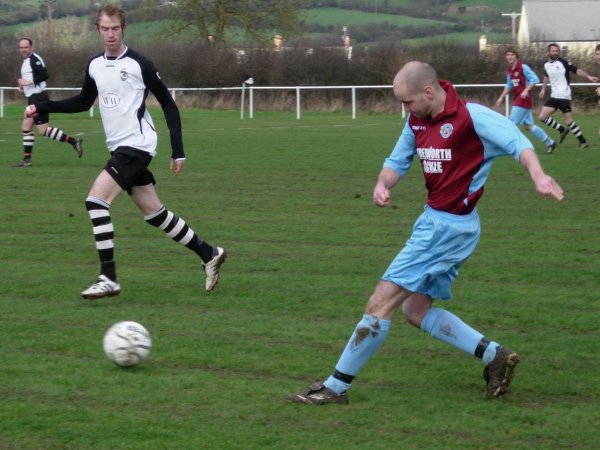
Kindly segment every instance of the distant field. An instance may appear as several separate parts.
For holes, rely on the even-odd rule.
[[[485,6],[502,10],[504,12],[510,13],[514,10],[520,13],[522,2],[521,0],[459,0],[455,2],[457,6]],[[401,0],[390,0],[393,1],[403,1]]]
[[[450,33],[436,36],[410,39],[405,39],[401,42],[411,45],[422,45],[434,43],[448,43],[448,42],[478,46],[481,33],[479,32],[463,32],[459,33]],[[510,42],[511,38],[510,34],[490,32],[492,33],[486,33],[488,41],[497,44]]]
[[[388,23],[399,26],[414,25],[434,25],[447,22],[403,16],[384,14],[378,14],[366,12],[335,8],[316,8],[305,11],[304,15],[306,22],[310,24],[333,25],[340,24],[349,25],[361,25],[373,23]]]
[[[521,0],[458,0],[454,3],[459,7],[464,6],[486,6],[492,8],[500,9],[511,8],[520,11],[522,2]],[[367,3],[373,8],[373,12],[376,8],[380,9],[384,5],[407,7],[415,4],[415,0],[367,0]]]
[[[600,215],[597,207],[600,160],[599,115],[576,116],[593,147],[578,152],[572,135],[550,156],[536,143],[542,163],[566,190],[563,203],[539,199],[526,172],[508,157],[496,162],[479,207],[483,230],[480,246],[463,268],[454,288],[454,301],[442,304],[491,337],[514,348],[523,355],[511,392],[502,402],[483,401],[482,363],[435,340],[397,318],[384,345],[355,380],[349,407],[305,407],[285,403],[284,396],[329,373],[361,315],[367,298],[385,267],[407,238],[425,200],[422,175],[416,166],[393,191],[391,208],[374,208],[370,197],[377,173],[396,141],[404,122],[396,115],[363,114],[353,122],[347,113],[313,113],[297,121],[292,113],[258,113],[255,119],[240,121],[238,111],[181,111],[188,159],[184,172],[176,179],[168,172],[168,140],[161,112],[152,110],[160,135],[159,154],[151,165],[164,205],[181,215],[202,237],[229,250],[219,286],[210,294],[203,292],[203,276],[197,257],[147,224],[125,195],[112,204],[118,266],[122,295],[89,303],[78,296],[98,274],[98,262],[84,201],[93,179],[108,158],[100,120],[86,115],[52,115],[51,124],[84,136],[85,156],[79,161],[69,147],[37,137],[33,166],[24,170],[11,167],[21,156],[21,107],[9,106],[0,122],[0,242],[0,360],[0,448],[18,450],[137,450],[206,449],[265,450],[516,449],[597,448],[600,395],[599,329]],[[149,329],[155,343],[147,363],[130,371],[116,367],[103,357],[101,342],[106,328],[120,320],[137,320]]]

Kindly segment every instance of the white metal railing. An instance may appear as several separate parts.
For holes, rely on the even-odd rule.
[[[363,89],[392,89],[392,85],[328,86],[249,86],[245,85],[238,87],[208,88],[171,88],[169,89],[173,98],[176,99],[177,92],[199,92],[222,91],[240,91],[240,118],[244,120],[244,114],[247,108],[249,119],[254,118],[254,92],[261,90],[286,90],[295,92],[296,100],[296,118],[301,119],[301,95],[302,91],[313,90],[350,90],[351,94],[351,103],[352,119],[356,119],[357,113],[356,91]],[[506,84],[456,84],[455,87],[460,89],[467,88],[486,88],[503,89]],[[5,106],[4,94],[5,90],[17,90],[17,87],[0,87],[0,118],[4,118],[4,104]],[[48,88],[47,91],[79,91],[81,88]],[[505,96],[505,115],[509,116],[510,102],[509,96]],[[598,87],[599,83],[571,83],[571,86],[591,86]],[[248,104],[246,107],[245,95],[247,91],[248,95]],[[94,106],[90,110],[90,116],[94,116]]]

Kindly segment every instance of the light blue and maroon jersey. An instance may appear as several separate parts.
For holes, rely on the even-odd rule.
[[[524,64],[518,59],[514,69],[509,66],[507,70],[507,76],[506,89],[513,89],[513,106],[518,106],[524,108],[531,109],[533,106],[531,93],[524,99],[520,96],[524,89],[530,84],[536,84],[540,82],[539,78],[528,65]]]
[[[452,85],[442,79],[440,83],[447,94],[444,110],[434,118],[419,119],[409,114],[403,131],[392,153],[384,162],[384,167],[393,170],[403,177],[412,165],[413,158],[416,154],[420,159],[428,192],[427,204],[434,209],[454,214],[462,215],[470,213],[475,207],[484,190],[484,184],[489,175],[493,161],[496,157],[509,155],[518,161],[524,149],[533,149],[533,145],[510,120],[486,107],[473,103],[468,103],[460,99]]]

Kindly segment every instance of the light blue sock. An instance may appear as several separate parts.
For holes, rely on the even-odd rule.
[[[532,125],[531,130],[530,130],[535,137],[540,140],[548,146],[552,145],[554,142],[545,132],[543,129],[535,125]]]
[[[499,344],[493,341],[489,343],[489,344],[483,355],[482,359],[483,363],[487,366],[494,358],[496,354],[496,352],[499,346]]]
[[[338,394],[348,390],[350,387],[352,380],[375,352],[383,342],[388,332],[391,322],[390,320],[384,320],[365,313],[362,319],[357,325],[355,330],[343,352],[336,366],[336,373],[328,378],[323,385]],[[345,381],[339,378],[346,376]]]
[[[484,336],[465,323],[456,316],[448,311],[437,308],[431,308],[424,317],[421,323],[421,329],[435,338],[451,345],[471,355],[475,355],[475,350]],[[491,342],[487,349],[495,347]]]

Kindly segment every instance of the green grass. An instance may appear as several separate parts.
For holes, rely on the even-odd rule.
[[[378,209],[371,204],[372,187],[382,162],[395,143],[402,124],[398,116],[362,115],[354,122],[345,114],[305,114],[297,121],[292,113],[257,113],[253,120],[239,121],[239,111],[182,111],[188,160],[184,172],[175,179],[168,171],[167,138],[161,112],[152,113],[161,133],[160,153],[152,164],[162,201],[211,243],[224,246],[230,255],[217,290],[206,295],[203,280],[197,257],[147,225],[126,195],[112,205],[121,296],[94,302],[84,301],[78,295],[97,276],[98,266],[90,225],[83,202],[94,178],[108,157],[98,117],[54,115],[50,122],[69,133],[84,133],[85,153],[82,161],[66,146],[37,137],[33,167],[25,169],[10,168],[20,157],[20,107],[8,107],[0,126],[1,255],[0,280],[0,448],[5,449],[509,449],[597,448],[600,366],[597,359],[600,214],[596,205],[600,172],[599,115],[575,116],[593,145],[588,151],[577,151],[572,136],[550,157],[538,148],[545,167],[566,189],[562,203],[537,198],[528,176],[512,159],[497,160],[479,209],[483,228],[481,245],[461,271],[448,308],[493,339],[510,346],[524,355],[511,393],[502,402],[483,401],[482,363],[437,341],[396,319],[384,345],[356,379],[349,407],[304,407],[285,403],[284,396],[331,372],[378,278],[408,236],[425,198],[421,172],[413,169],[394,191],[392,208]],[[135,320],[147,326],[155,342],[147,363],[129,370],[116,367],[103,357],[101,342],[105,329],[119,320]]]

